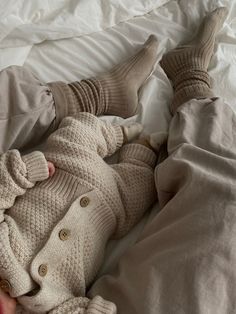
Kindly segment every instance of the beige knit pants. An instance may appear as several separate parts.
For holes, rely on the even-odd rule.
[[[156,181],[161,211],[145,228],[137,244],[126,252],[119,262],[117,269],[97,280],[90,291],[90,296],[100,295],[117,304],[119,314],[231,314],[236,313],[236,303],[235,299],[236,291],[236,115],[229,106],[225,104],[223,99],[213,99],[192,100],[179,107],[170,124],[168,144],[169,157],[156,168]]]

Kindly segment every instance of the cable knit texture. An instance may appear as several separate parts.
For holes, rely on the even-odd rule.
[[[76,116],[63,119],[58,130],[49,137],[44,153],[45,159],[42,153],[35,152],[22,158],[17,150],[10,151],[0,157],[0,269],[0,287],[4,282],[12,297],[18,297],[19,304],[17,313],[34,313],[67,314],[84,313],[97,314],[116,313],[115,305],[99,296],[90,300],[86,298],[86,288],[93,280],[102,262],[106,243],[110,237],[121,237],[135,224],[156,199],[153,171],[156,161],[156,155],[152,150],[139,144],[128,144],[121,148],[119,164],[109,165],[102,159],[112,154],[123,145],[123,133],[121,127],[103,121],[88,113],[81,113]],[[57,172],[45,181],[35,183],[36,180],[42,180],[46,177],[46,159],[54,163]]]

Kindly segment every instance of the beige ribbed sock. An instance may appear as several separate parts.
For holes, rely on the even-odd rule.
[[[208,75],[207,71],[214,49],[215,37],[222,26],[228,12],[226,7],[221,7],[208,14],[203,21],[196,36],[189,43],[180,46],[164,55],[160,63],[168,77],[172,80],[174,91],[174,96],[171,111],[174,113],[179,106],[190,99],[199,98],[212,97],[213,95],[211,90],[209,73]]]
[[[78,111],[84,111],[92,113],[96,115],[108,114],[109,115],[116,115],[125,118],[132,116],[136,113],[138,102],[138,92],[141,86],[152,70],[157,59],[157,38],[152,34],[145,43],[140,51],[124,62],[114,67],[111,71],[102,74],[97,77],[79,82],[74,82],[68,85],[73,95],[73,101],[74,105],[69,113],[74,114]]]

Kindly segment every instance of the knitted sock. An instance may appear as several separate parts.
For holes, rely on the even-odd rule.
[[[69,114],[74,114],[78,111],[84,111],[92,113],[96,115],[106,114],[111,115],[116,115],[125,118],[132,116],[136,113],[138,102],[138,93],[139,89],[152,70],[157,59],[157,38],[152,34],[145,43],[140,51],[124,62],[114,67],[111,71],[102,74],[97,77],[79,82],[74,82],[68,85],[72,92],[73,93],[74,105],[70,110]]]
[[[216,9],[205,17],[196,36],[189,43],[180,46],[164,55],[160,63],[165,72],[173,83],[174,92],[174,96],[171,109],[173,114],[179,106],[190,99],[199,98],[212,97],[213,95],[211,90],[209,73],[208,75],[207,71],[214,49],[215,37],[219,30],[222,26],[228,12],[226,7],[222,7]]]

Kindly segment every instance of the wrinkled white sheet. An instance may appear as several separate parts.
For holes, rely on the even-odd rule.
[[[100,31],[136,16],[143,15],[151,10],[168,2],[170,0],[108,0],[45,0],[36,0],[32,1],[26,0],[1,0],[0,7],[0,45],[2,57],[0,61],[0,69],[13,62],[18,65],[22,65],[26,59],[33,45],[41,43],[46,40],[56,40],[81,36]],[[10,57],[7,53],[10,52]]]
[[[0,69],[12,64],[23,65],[29,68],[40,78],[45,82],[57,80],[72,81],[92,76],[109,69],[114,65],[135,52],[152,32],[159,39],[158,62],[164,52],[174,47],[181,42],[191,37],[195,31],[199,22],[207,12],[224,5],[229,8],[229,15],[217,38],[214,56],[211,61],[210,70],[215,94],[224,97],[236,111],[236,0],[127,0],[33,0],[1,0],[0,5]],[[168,130],[168,125],[171,116],[168,108],[172,95],[172,88],[166,76],[158,64],[152,76],[147,79],[140,93],[140,107],[139,114],[133,118],[144,123],[145,132],[164,132]],[[115,251],[109,252],[106,259],[105,268],[110,267],[125,248],[136,240],[147,219],[152,219],[148,214],[140,224],[124,239],[120,242]],[[107,117],[105,119],[122,120],[114,117]],[[114,242],[109,246],[114,248]],[[156,205],[153,213],[157,211]]]

